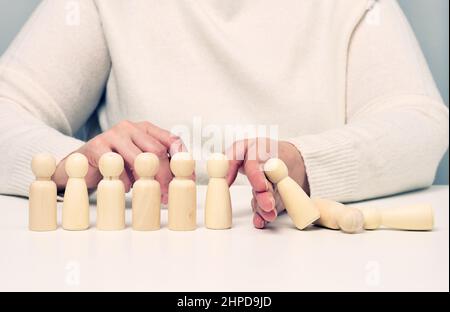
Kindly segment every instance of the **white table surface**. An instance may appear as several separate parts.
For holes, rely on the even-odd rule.
[[[425,190],[358,204],[385,207],[423,202],[432,204],[435,210],[435,230],[431,232],[416,232],[380,230],[354,235],[313,227],[306,231],[299,231],[294,228],[287,215],[283,215],[266,230],[254,229],[251,222],[250,189],[245,186],[232,187],[233,215],[233,226],[232,230],[216,231],[203,228],[202,215],[205,187],[199,187],[198,230],[191,232],[172,232],[167,229],[167,209],[162,212],[162,229],[154,232],[135,232],[129,227],[131,211],[127,209],[127,230],[113,232],[101,232],[92,227],[88,231],[72,232],[62,230],[40,233],[27,231],[28,203],[26,199],[0,196],[0,291],[256,291],[449,291],[449,186],[436,186]],[[91,206],[91,225],[95,224],[95,208]],[[61,207],[59,203],[58,217],[60,221]]]

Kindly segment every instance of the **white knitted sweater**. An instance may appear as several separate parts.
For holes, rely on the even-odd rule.
[[[27,187],[33,178],[29,167],[31,156],[44,150],[61,159],[84,143],[71,136],[89,120],[99,119],[102,131],[125,119],[135,121],[147,120],[169,130],[175,125],[191,125],[193,117],[201,117],[204,125],[250,124],[278,125],[280,138],[292,142],[304,157],[312,195],[347,201],[359,200],[427,186],[432,183],[438,163],[448,146],[448,110],[443,104],[409,24],[395,1],[339,0],[235,0],[231,1],[215,0],[82,0],[76,1],[44,0],[0,61],[0,194],[27,195]]]

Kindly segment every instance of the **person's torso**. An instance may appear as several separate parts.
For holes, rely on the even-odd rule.
[[[112,62],[112,67],[104,100],[99,110],[100,127],[104,130],[125,119],[135,121],[147,120],[163,128],[170,130],[182,126],[190,128],[197,127],[201,118],[202,129],[237,125],[271,127],[278,127],[278,135],[280,139],[321,132],[345,124],[345,102],[347,51],[354,28],[365,12],[367,1],[349,0],[328,1],[324,0],[244,1],[202,0],[198,1],[176,0],[159,1],[155,0],[96,0]]]

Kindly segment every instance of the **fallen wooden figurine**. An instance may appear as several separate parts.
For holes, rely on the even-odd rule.
[[[409,230],[419,230],[424,231],[433,229],[434,219],[433,208],[429,205],[416,205],[401,207],[396,207],[389,209],[381,209],[369,207],[357,207],[347,206],[341,203],[327,199],[315,198],[310,198],[293,179],[288,176],[288,171],[287,167],[283,161],[276,158],[271,158],[265,163],[264,168],[266,176],[271,182],[275,184],[288,214],[297,228],[301,230],[314,223],[316,225],[331,229],[340,230],[346,233],[360,233],[366,230],[371,230],[383,227],[394,229]]]
[[[314,224],[332,229],[339,229],[347,233],[359,233],[365,230],[374,230],[382,227],[386,228],[402,230],[428,231],[433,229],[434,223],[434,213],[431,205],[424,204],[420,204],[382,209],[371,207],[350,207],[334,201],[315,198],[312,200],[318,208],[321,216]]]
[[[364,228],[368,230],[373,230],[382,227],[403,230],[426,231],[432,230],[434,226],[434,212],[432,206],[428,204],[418,204],[409,206],[394,207],[387,209],[382,209],[371,207],[359,207],[364,216]]]
[[[353,207],[349,207],[337,202],[329,200],[317,198],[313,198],[313,202],[319,210],[320,214],[320,218],[314,224],[328,228],[342,231],[346,233],[361,233],[364,229],[364,217],[362,212],[358,209]]]

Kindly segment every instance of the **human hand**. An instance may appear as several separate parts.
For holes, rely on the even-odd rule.
[[[185,151],[184,145],[180,138],[171,134],[169,131],[162,129],[148,122],[140,122],[136,123],[128,121],[123,121],[101,134],[93,138],[75,152],[79,152],[87,157],[89,164],[89,168],[88,173],[85,178],[88,189],[95,189],[102,178],[98,168],[100,157],[104,154],[112,151],[121,155],[124,159],[125,165],[125,169],[120,178],[124,183],[127,193],[134,182],[138,178],[134,170],[134,160],[141,152],[150,152],[155,154],[160,160],[160,168],[155,178],[161,185],[162,202],[166,204],[168,199],[168,185],[173,177],[169,165],[169,157],[177,152]],[[53,178],[59,190],[65,189],[68,177],[65,171],[65,165],[66,157],[58,165]]]
[[[238,172],[246,175],[252,187],[253,196],[251,204],[254,213],[253,220],[254,227],[261,229],[265,227],[267,223],[275,220],[278,214],[284,210],[284,207],[278,192],[266,177],[263,170],[264,163],[271,157],[277,157],[284,161],[289,171],[289,176],[301,186],[306,193],[309,193],[309,187],[303,159],[297,148],[289,142],[272,140],[267,138],[255,138],[235,142],[227,151],[227,155],[230,160],[230,167],[227,179],[228,184],[231,185],[235,180]]]

